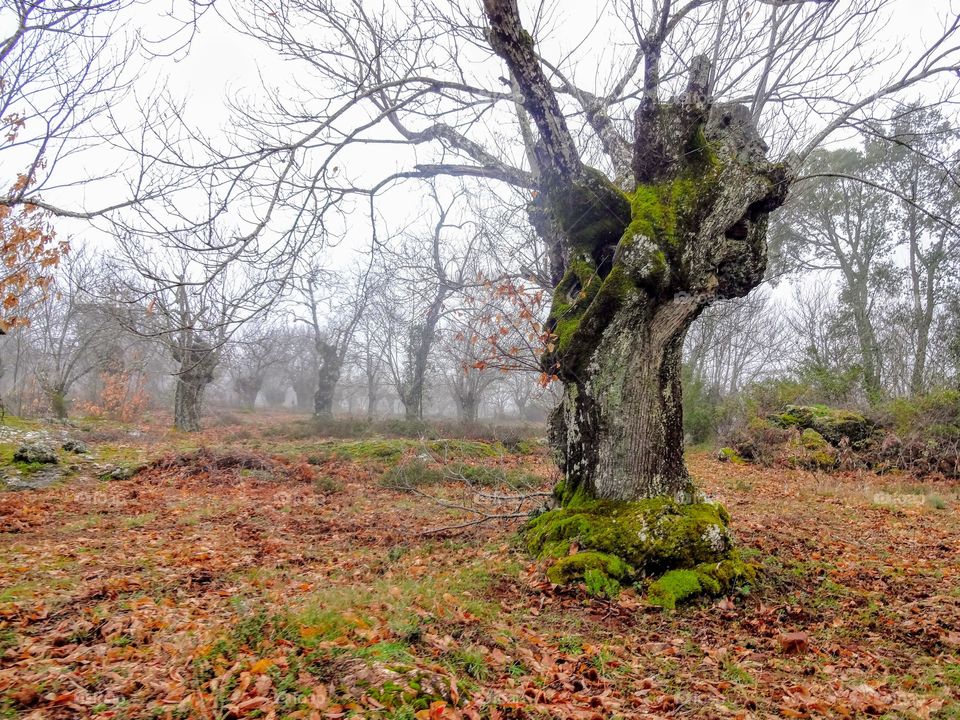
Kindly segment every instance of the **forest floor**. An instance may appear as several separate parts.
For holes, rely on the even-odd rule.
[[[646,605],[641,592],[629,588],[614,602],[589,597],[582,589],[555,589],[515,539],[520,520],[444,531],[466,519],[458,478],[502,493],[537,485],[548,489],[554,472],[542,445],[533,442],[425,441],[395,437],[331,439],[301,420],[239,415],[197,436],[84,422],[65,429],[22,423],[0,435],[0,475],[7,471],[9,490],[0,493],[0,718],[571,718],[960,717],[960,487],[864,474],[823,475],[718,462],[709,451],[690,452],[690,468],[704,489],[729,509],[745,555],[762,570],[750,592],[665,613]],[[90,445],[87,454],[61,458],[67,474],[46,487],[19,490],[39,468],[11,464],[18,433],[74,435]],[[119,468],[156,460],[129,479],[100,479]]]

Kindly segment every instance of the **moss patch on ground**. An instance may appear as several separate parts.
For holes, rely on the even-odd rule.
[[[661,607],[666,610],[674,610],[678,605],[702,595],[717,596],[735,587],[747,585],[756,578],[756,569],[751,565],[743,561],[735,555],[718,563],[704,563],[692,569],[680,569],[669,571],[651,584],[648,589],[647,599],[650,604]]]

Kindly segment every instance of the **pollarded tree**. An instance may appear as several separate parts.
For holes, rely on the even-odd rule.
[[[117,241],[124,261],[116,266],[114,292],[119,303],[118,315],[125,326],[134,333],[157,340],[167,350],[177,366],[174,405],[174,427],[187,433],[200,430],[204,396],[207,386],[213,382],[228,341],[240,326],[263,312],[278,295],[277,282],[260,277],[254,269],[234,262],[229,253],[218,254],[212,250],[208,257],[179,248],[151,247],[132,235]],[[213,248],[220,244],[214,227],[205,228],[207,246]]]
[[[264,323],[256,327],[247,326],[244,330],[234,336],[229,355],[230,372],[233,380],[233,388],[243,408],[253,409],[270,369],[286,360],[285,349],[280,339],[282,335],[277,328]]]
[[[730,546],[720,509],[703,505],[683,508],[699,497],[683,461],[680,366],[685,331],[711,301],[745,295],[762,280],[766,267],[766,217],[783,203],[807,153],[839,129],[863,120],[882,99],[925,79],[951,76],[958,66],[958,17],[948,21],[942,38],[876,83],[881,47],[871,54],[871,35],[885,22],[885,0],[848,3],[799,0],[630,0],[612,4],[623,24],[608,16],[583,24],[604,35],[602,48],[589,55],[549,43],[549,5],[538,4],[531,32],[522,25],[517,0],[484,0],[482,18],[468,3],[422,1],[380,8],[359,0],[349,3],[291,0],[278,11],[252,5],[249,30],[315,75],[331,92],[315,107],[309,97],[280,102],[262,127],[263,142],[254,154],[281,179],[284,192],[320,209],[303,216],[311,223],[349,197],[373,198],[395,181],[448,175],[508,183],[531,191],[530,220],[547,245],[555,289],[549,323],[554,335],[543,368],[563,380],[564,398],[551,423],[551,435],[565,478],[558,495],[567,508],[543,519],[528,537],[536,551],[564,553],[573,534],[583,549],[609,551],[630,561],[632,569],[595,556],[562,561],[554,577],[582,574],[586,562],[603,562],[611,574],[626,575],[722,558]],[[382,148],[404,142],[417,148],[413,162],[388,176],[370,177],[371,168],[343,162],[350,148],[366,143]],[[800,151],[792,161],[770,162],[760,125],[782,158],[790,148]],[[578,73],[571,57],[595,68],[601,62],[609,71]],[[624,29],[635,46],[615,41]],[[625,512],[641,524],[616,523]],[[503,64],[488,63],[490,48]],[[289,132],[282,132],[282,117],[290,117]]]
[[[334,395],[358,324],[368,304],[372,289],[369,272],[353,275],[349,273],[337,274],[314,265],[301,271],[293,282],[296,308],[294,317],[307,325],[313,341],[313,355],[317,368],[314,399],[314,415],[319,418],[332,418]]]

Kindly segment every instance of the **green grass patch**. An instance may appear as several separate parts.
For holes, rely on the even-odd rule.
[[[153,512],[148,512],[126,517],[122,521],[123,526],[128,529],[142,528],[152,523],[156,519],[157,514]]]

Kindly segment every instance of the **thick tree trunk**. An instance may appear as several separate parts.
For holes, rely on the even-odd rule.
[[[317,382],[317,389],[314,396],[314,415],[319,418],[329,419],[333,417],[333,406],[336,387],[340,377],[341,369],[341,359],[337,350],[333,345],[321,344],[318,348],[318,360],[319,364]]]
[[[377,412],[377,408],[380,399],[376,389],[372,390],[368,388],[366,407],[366,420],[371,421],[375,419]]]
[[[329,419],[333,417],[333,405],[336,386],[336,380],[329,382],[321,382],[318,387],[314,395],[314,415],[319,418]]]
[[[49,396],[52,411],[57,419],[64,420],[68,418],[68,403],[66,390],[57,388],[50,391]]]
[[[186,340],[187,346],[174,348],[174,358],[181,363],[176,382],[174,410],[174,425],[177,430],[188,432],[195,432],[201,429],[203,397],[206,386],[213,381],[215,368],[218,360],[217,354],[208,345],[189,336]]]
[[[412,422],[420,421],[423,419],[422,388],[421,384],[418,391],[403,399],[404,411],[405,420]]]
[[[185,374],[177,377],[175,394],[174,417],[174,425],[176,429],[185,432],[198,432],[201,428],[202,406],[204,392],[207,382],[193,375]]]
[[[234,386],[242,408],[248,410],[253,410],[263,382],[263,378],[254,376],[240,377],[235,382]]]
[[[479,407],[479,397],[474,393],[467,393],[456,397],[458,418],[462,422],[469,424],[477,423]]]
[[[682,346],[687,329],[699,313],[701,305],[694,300],[684,299],[665,303],[652,310],[645,307],[625,308],[611,321],[593,358],[583,373],[566,384],[563,399],[551,418],[551,438],[565,476],[567,493],[582,491],[592,498],[626,501],[665,495],[688,504],[696,495],[684,462],[681,375]]]

